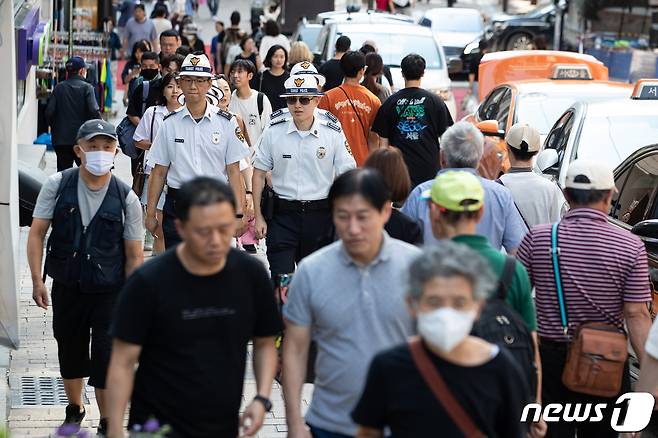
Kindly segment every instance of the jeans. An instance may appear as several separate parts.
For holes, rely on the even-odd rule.
[[[310,431],[313,438],[354,438],[351,436],[332,432],[322,429],[317,428],[309,424]]]
[[[207,0],[207,3],[211,16],[215,16],[217,14],[219,7],[220,0]]]

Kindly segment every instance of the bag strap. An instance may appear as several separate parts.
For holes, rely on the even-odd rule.
[[[524,223],[528,229],[529,230],[531,228],[526,220],[523,215],[516,202],[515,200],[514,203],[516,209]],[[494,181],[504,187],[506,187],[500,178],[496,178]]]
[[[368,134],[362,121],[352,100],[346,92],[342,87],[342,86],[337,87],[344,93],[353,109],[362,128],[366,140],[366,144],[368,141]]]
[[[142,116],[146,110],[146,104],[147,102],[150,89],[150,81],[143,81],[142,84]]]
[[[157,106],[154,106],[153,109],[152,119],[150,123],[150,142],[152,146],[153,140],[153,131],[155,116]]]
[[[502,273],[498,283],[498,289],[495,297],[502,300],[505,300],[509,289],[510,289],[513,278],[516,268],[516,258],[508,255],[505,257],[505,261]]]
[[[568,323],[565,302],[563,294],[562,284],[560,275],[558,258],[560,250],[558,244],[558,222],[552,224],[551,233],[551,246],[550,250],[555,280],[561,319],[564,335],[567,336],[568,328]]]
[[[262,115],[264,107],[264,102],[263,104],[264,98],[264,93],[258,91],[257,100],[258,113],[259,117],[262,117]]]
[[[414,336],[408,343],[414,363],[423,378],[445,410],[466,438],[479,438],[485,436],[475,424],[452,394],[438,371],[431,361],[424,349],[419,338]]]

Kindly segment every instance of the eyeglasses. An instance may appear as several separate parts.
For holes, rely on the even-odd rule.
[[[286,97],[286,103],[289,105],[294,105],[298,102],[305,106],[309,104],[313,98],[311,97]]]
[[[176,80],[180,83],[178,84],[183,84],[187,86],[194,84],[198,86],[208,83],[210,80],[210,78],[194,78],[184,77],[180,77]]]

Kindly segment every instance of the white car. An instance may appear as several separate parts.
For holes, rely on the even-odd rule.
[[[579,102],[570,107],[557,121],[545,139],[543,151],[537,156],[535,170],[557,182],[560,187],[564,187],[569,164],[577,158],[590,158],[606,163],[612,168],[616,167],[643,145],[658,143],[658,101],[628,98],[599,101],[587,103]]]
[[[373,41],[383,59],[385,65],[389,67],[393,78],[393,92],[404,87],[404,80],[401,73],[400,64],[401,60],[410,53],[416,53],[422,56],[426,62],[426,68],[422,83],[423,88],[427,89],[439,95],[445,102],[454,120],[457,116],[455,99],[451,89],[451,81],[449,77],[449,66],[438,38],[434,36],[429,28],[415,24],[403,24],[373,19],[366,21],[357,19],[348,21],[327,20],[318,38],[316,50],[316,61],[323,62],[333,58],[335,51],[335,42],[340,36],[345,35],[351,39],[351,50],[357,50],[368,40]],[[461,68],[461,62],[458,60],[450,65],[451,72]]]

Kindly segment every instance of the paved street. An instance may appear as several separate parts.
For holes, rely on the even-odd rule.
[[[19,312],[21,349],[11,352],[11,364],[8,378],[10,393],[8,399],[10,404],[8,422],[12,438],[50,436],[64,418],[64,409],[67,403],[59,373],[56,343],[53,338],[52,327],[52,310],[43,311],[33,303],[31,281],[25,252],[28,229],[24,227],[21,231],[20,250],[20,307]],[[261,438],[286,437],[285,413],[280,386],[275,382],[272,393],[273,411],[267,415],[265,425],[257,436]],[[250,1],[244,0],[221,0],[219,16],[228,24],[231,11],[236,10],[241,12],[244,26],[248,25]],[[93,388],[86,386],[86,401],[87,415],[82,426],[90,432],[94,432],[99,420],[99,414],[95,405]],[[207,44],[214,34],[212,21],[205,3],[201,8],[197,23],[202,30],[201,37]],[[459,0],[458,7],[480,7],[487,16],[500,9],[496,0]],[[250,359],[245,382],[243,400],[250,401],[257,392]],[[115,174],[130,183],[130,171],[128,158],[121,155],[117,159]],[[432,0],[428,3],[419,1],[415,10],[407,12],[415,14],[430,7],[444,6],[444,1]],[[531,8],[527,0],[511,0],[510,11],[520,12]],[[55,155],[48,151],[46,173],[51,174],[55,172]],[[115,107],[119,117],[112,122],[118,122],[126,110],[121,106],[121,96],[119,92],[115,98]],[[306,385],[303,398],[305,405],[309,403],[312,392],[312,385]],[[455,93],[459,98],[463,93],[464,82],[455,82]],[[336,8],[341,10],[344,1],[336,0]],[[262,253],[256,255],[266,263],[266,259]]]

